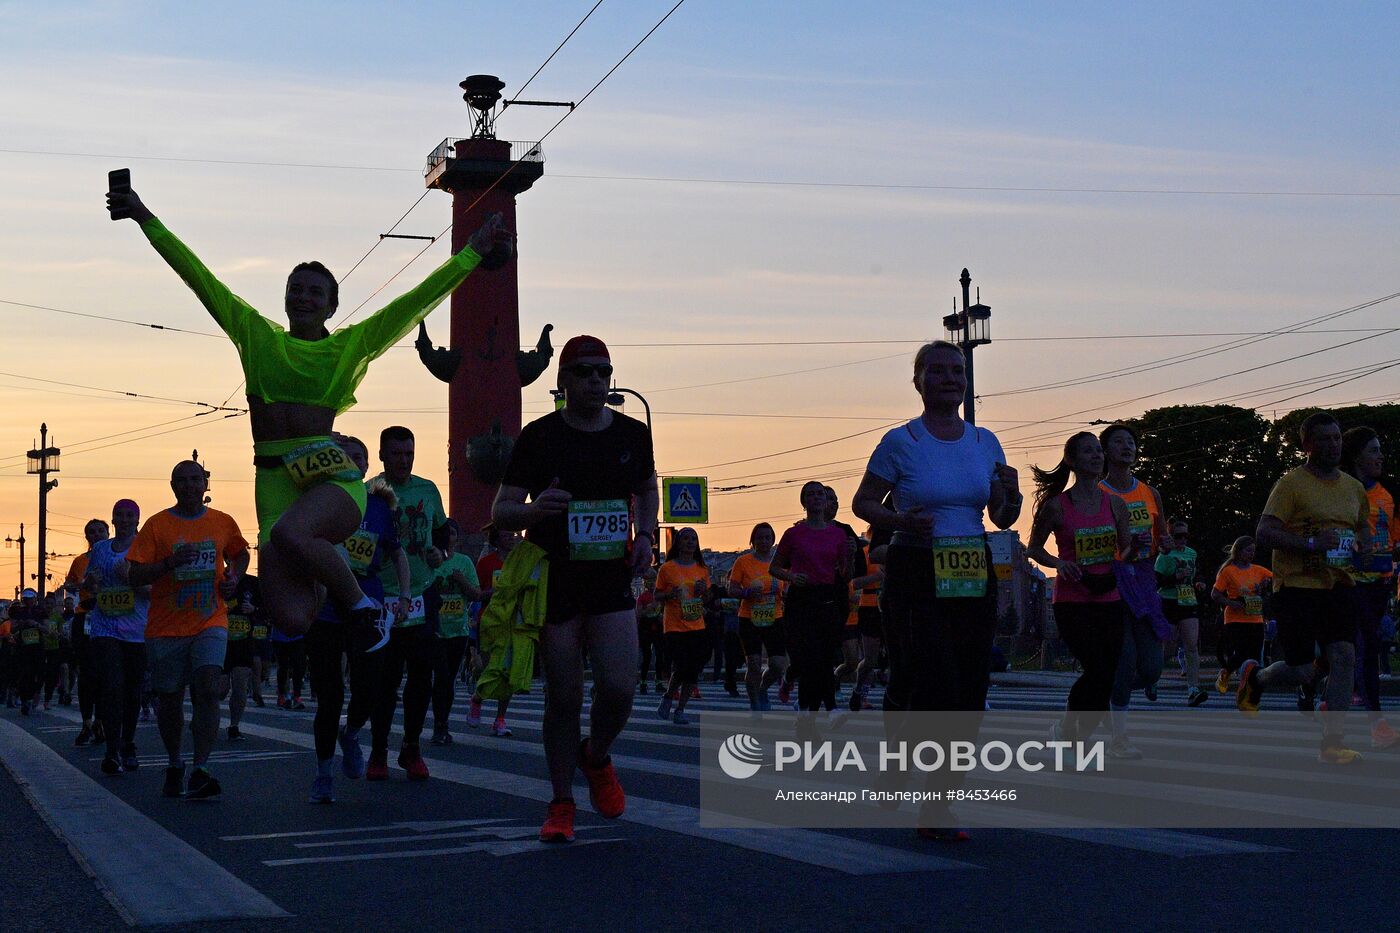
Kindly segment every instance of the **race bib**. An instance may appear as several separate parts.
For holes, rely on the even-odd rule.
[[[1243,613],[1249,616],[1262,616],[1263,612],[1263,597],[1256,595],[1243,595],[1244,608]]]
[[[699,598],[683,598],[679,601],[681,618],[685,621],[695,621],[703,618],[703,600]]]
[[[1128,519],[1131,533],[1135,536],[1147,535],[1150,541],[1152,529],[1152,522],[1151,513],[1146,503],[1142,501],[1125,502],[1128,512]]]
[[[1176,600],[1179,606],[1185,607],[1189,606],[1193,607],[1197,605],[1195,590],[1191,584],[1182,583],[1177,585],[1176,590]]]
[[[440,620],[455,622],[465,620],[467,612],[467,603],[465,595],[443,595],[440,611]]]
[[[110,618],[125,616],[135,612],[135,593],[131,587],[110,587],[99,590],[97,597],[97,606],[99,611]]]
[[[302,490],[322,481],[363,481],[363,474],[350,460],[348,456],[333,440],[327,438],[315,441],[284,454],[281,458],[295,485]]]
[[[986,595],[987,573],[985,543],[981,536],[934,538],[933,555],[936,597],[982,597]]]
[[[218,550],[216,544],[211,539],[198,542],[191,542],[187,546],[197,549],[197,558],[189,564],[176,569],[173,574],[176,580],[181,582],[210,580],[214,579]]]
[[[751,608],[751,623],[758,627],[767,627],[773,625],[776,620],[776,599],[769,599],[754,602]]]
[[[255,640],[263,641],[268,639],[270,632],[268,625],[253,625],[250,630],[251,637]]]
[[[619,559],[625,556],[630,529],[630,518],[627,501],[622,499],[570,501],[567,519],[570,560],[608,560]]]
[[[251,624],[249,619],[245,616],[230,614],[228,617],[228,637],[230,641],[237,641],[246,639],[249,635],[251,630]]]
[[[396,624],[400,627],[408,627],[423,624],[426,620],[424,596],[420,596],[411,598],[407,618],[402,622]],[[386,600],[385,607],[386,611],[392,612],[391,603]]]
[[[1350,568],[1353,563],[1353,553],[1355,549],[1355,533],[1348,529],[1339,529],[1338,533],[1340,540],[1337,546],[1326,552],[1326,562],[1329,567]]]
[[[363,576],[371,567],[377,545],[378,533],[361,529],[344,542],[352,570],[359,575]]]
[[[20,639],[22,644],[26,646],[34,646],[39,644],[41,640],[41,632],[36,628],[30,628],[23,630],[20,634]]]
[[[56,630],[51,629],[44,631],[43,638],[43,644],[46,651],[54,651],[59,650],[61,643],[60,633]]]
[[[1098,526],[1087,528],[1076,529],[1074,540],[1076,561],[1080,566],[1090,566],[1108,563],[1113,560],[1117,547],[1117,532],[1113,526]]]

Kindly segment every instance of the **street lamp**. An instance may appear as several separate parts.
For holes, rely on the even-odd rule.
[[[970,294],[971,275],[965,267],[960,277],[963,310],[943,317],[946,339],[963,350],[965,360],[966,388],[962,417],[970,424],[975,424],[975,392],[973,354],[974,347],[991,343],[990,324],[990,307],[980,303],[980,288],[977,303],[971,303]]]
[[[651,410],[647,401],[640,393],[634,390],[614,386],[610,390],[607,400],[607,405],[620,406],[624,404],[623,394],[634,396],[643,404],[649,433],[651,432],[652,426]]]

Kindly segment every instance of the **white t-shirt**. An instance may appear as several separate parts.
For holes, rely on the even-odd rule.
[[[963,437],[955,441],[943,441],[932,436],[919,418],[904,425],[887,432],[872,455],[867,468],[869,472],[894,485],[894,509],[903,512],[919,506],[934,518],[934,535],[939,537],[970,536],[984,533],[983,512],[988,501],[997,463],[1005,463],[1005,454],[993,432],[964,423]],[[893,537],[893,544],[921,547],[931,547],[931,540],[898,530]]]

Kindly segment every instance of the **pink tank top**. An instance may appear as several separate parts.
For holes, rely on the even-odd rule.
[[[1099,510],[1091,515],[1076,509],[1068,493],[1062,493],[1059,498],[1063,518],[1062,523],[1053,529],[1059,559],[1077,563],[1084,576],[1113,579],[1113,565],[1117,549],[1117,531],[1112,509],[1112,495],[1099,489]],[[1073,582],[1061,575],[1055,582],[1054,603],[1103,603],[1116,601],[1120,598],[1115,585],[1097,593],[1082,582]]]

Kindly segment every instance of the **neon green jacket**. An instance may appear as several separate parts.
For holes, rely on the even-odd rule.
[[[302,340],[289,335],[283,327],[264,317],[226,286],[156,218],[141,225],[150,243],[184,281],[239,350],[249,395],[271,402],[299,403],[334,409],[338,415],[355,405],[354,391],[366,375],[369,363],[400,340],[457,287],[481,261],[475,250],[465,246],[418,285],[371,316],[317,340]]]
[[[482,653],[490,657],[478,680],[477,692],[482,698],[500,700],[530,689],[538,640],[545,618],[549,567],[544,549],[523,540],[512,551],[501,570],[489,603],[482,614],[479,625],[479,642]]]

